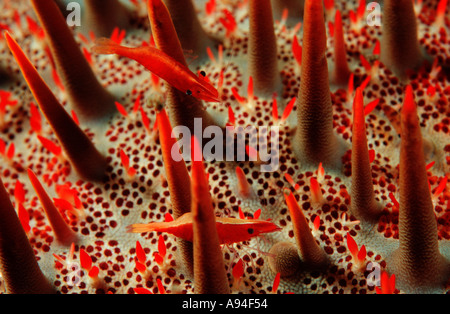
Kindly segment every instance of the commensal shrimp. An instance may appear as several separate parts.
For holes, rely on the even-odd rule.
[[[132,59],[141,64],[154,74],[164,80],[173,87],[187,94],[208,102],[219,102],[218,95],[218,91],[209,83],[205,80],[197,76],[187,67],[156,48],[148,46],[144,46],[135,48],[124,47],[106,38],[102,38],[96,41],[96,46],[93,47],[93,52],[99,54],[115,54]]]
[[[248,219],[226,218],[216,217],[216,226],[219,238],[220,244],[229,244],[247,241],[260,234],[274,232],[282,229],[270,221],[255,219]],[[165,232],[188,241],[192,242],[193,238],[193,220],[192,213],[188,212],[172,222],[158,222],[146,224],[134,224],[127,227],[127,232],[137,233],[152,232]]]

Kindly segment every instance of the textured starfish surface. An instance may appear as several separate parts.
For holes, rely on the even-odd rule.
[[[97,12],[100,8],[90,4],[89,22],[81,18],[81,26],[70,26],[70,34],[90,67],[78,67],[58,54],[65,53],[56,37],[51,42],[47,36],[65,32],[45,29],[59,23],[41,23],[39,19],[51,14],[37,14],[31,0],[0,1],[0,47],[0,176],[7,193],[1,193],[2,216],[15,220],[10,209],[15,208],[20,223],[33,251],[41,272],[20,274],[21,266],[34,265],[28,250],[11,255],[8,228],[0,231],[0,292],[117,293],[196,293],[196,277],[201,279],[202,291],[241,293],[450,293],[450,5],[444,0],[385,1],[333,0],[271,1],[204,0],[184,1],[185,6],[177,8],[177,1],[107,1],[108,10]],[[277,154],[278,165],[274,171],[261,171],[264,161],[208,161],[170,161],[170,122],[174,123],[200,117],[207,120],[204,125],[278,128],[278,148],[271,147]],[[202,83],[208,82],[217,89],[220,102],[208,102],[195,98],[192,90],[179,92],[135,61],[122,56],[93,54],[99,32],[111,32],[112,42],[129,47],[156,47],[181,63],[185,62]],[[210,222],[212,210],[217,217],[234,217],[246,222],[270,219],[280,230],[218,247]],[[127,233],[129,225],[170,221],[195,207],[194,234],[200,234],[194,245],[167,232]],[[107,108],[87,108],[96,114],[87,116],[71,103],[74,93],[84,93],[91,97],[99,96]],[[213,262],[223,256],[223,270],[216,271],[222,264],[209,265],[198,243],[216,247]],[[73,73],[82,68],[98,80],[90,85],[73,83]],[[273,28],[255,18],[251,12],[264,12],[264,16],[273,15]],[[73,20],[72,10],[63,10],[69,1],[56,1],[62,17]],[[265,148],[248,142],[247,153],[252,158]],[[417,47],[421,50],[401,58],[401,47]],[[425,277],[414,265],[434,265]],[[93,181],[83,175],[93,167],[97,172]],[[82,141],[61,132],[75,129]],[[21,288],[26,280],[35,283],[29,290]],[[64,110],[61,114],[67,123],[49,113]],[[174,29],[164,12],[171,9]],[[412,28],[389,24],[401,20]],[[85,26],[106,23],[91,31]],[[401,36],[416,27],[416,35]],[[54,110],[45,109],[50,98]],[[177,40],[175,30],[186,37]],[[257,87],[263,81],[264,87],[261,94]],[[29,61],[37,71],[26,67]]]

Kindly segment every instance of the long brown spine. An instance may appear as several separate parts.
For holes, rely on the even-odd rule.
[[[31,182],[42,205],[45,212],[58,242],[64,245],[68,246],[72,243],[76,241],[76,235],[73,231],[65,221],[49,196],[40,182],[36,175],[33,171],[29,169],[28,171],[28,175]]]
[[[194,290],[196,294],[226,294],[230,292],[224,264],[223,256],[216,227],[216,220],[209,189],[209,184],[207,180],[202,158],[196,158],[195,155],[201,156],[200,147],[197,141],[193,138],[191,149],[192,149],[192,168],[191,172],[192,184],[192,205],[191,209],[193,216],[193,235],[194,257]]]
[[[26,234],[20,222],[7,192],[1,179],[0,180],[0,269],[6,288],[6,292],[10,294],[51,294],[56,293],[55,289],[45,277],[40,268]]]
[[[337,141],[333,129],[333,114],[329,82],[328,69],[326,57],[326,36],[323,5],[322,1],[310,0],[305,0],[304,26],[301,81],[299,96],[296,103],[297,107],[297,128],[293,144],[294,152],[301,162],[308,165],[316,167],[321,161],[325,166],[329,165],[334,166],[338,162],[336,157],[337,147]]]
[[[334,43],[334,64],[333,83],[342,86],[347,86],[349,78],[351,74],[348,63],[347,58],[347,52],[345,43],[341,12],[337,9],[335,18]]]
[[[414,70],[420,65],[423,60],[419,43],[416,16],[412,1],[406,0],[385,0],[384,3],[382,27],[381,52],[381,60],[387,68],[388,68],[401,79],[405,78],[408,70]]]
[[[327,267],[329,262],[325,252],[318,244],[313,236],[302,210],[298,204],[293,193],[289,193],[285,198],[292,220],[294,234],[302,263],[305,268],[315,270],[322,270]]]
[[[372,173],[367,142],[366,128],[365,124],[364,105],[362,90],[359,88],[357,89],[353,109],[352,149],[352,176],[351,199],[351,210],[355,217],[369,221],[375,222],[380,215],[381,211],[375,200],[375,197],[372,178]]]
[[[190,177],[184,160],[175,161],[172,154],[172,150],[178,145],[175,138],[172,138],[172,129],[166,112],[163,109],[158,116],[159,140],[161,144],[161,148],[165,171],[165,173],[168,184],[173,213],[175,220],[190,211],[191,197],[191,186]],[[193,270],[193,247],[192,242],[179,239],[179,244],[180,250],[184,265],[188,270],[191,274]]]
[[[408,86],[401,114],[402,132],[401,136],[400,169],[399,178],[400,182],[399,235],[399,248],[395,252],[392,262],[393,272],[397,277],[400,286],[406,286],[414,290],[422,288],[435,288],[444,284],[448,278],[450,269],[449,263],[445,261],[439,250],[437,224],[427,178],[426,165],[423,149],[421,130],[417,113],[417,108],[413,98],[412,86]]]
[[[253,78],[254,86],[254,90],[257,95],[272,95],[276,90],[280,82],[280,74],[278,70],[278,64],[277,43],[275,35],[271,4],[269,0],[249,0],[249,48],[248,52],[249,56],[249,75]]]
[[[61,78],[70,103],[82,120],[96,119],[108,116],[116,111],[113,96],[101,85],[74,38],[73,34],[61,12],[54,1],[31,0],[35,12],[46,34],[47,42],[56,65],[57,70]]]
[[[79,127],[65,110],[29,60],[15,40],[7,32],[5,36],[9,47],[20,67],[23,75],[42,112],[51,126],[61,145],[67,157],[77,172],[85,179],[98,181],[103,179],[105,175],[107,166],[107,161],[98,151],[85,133]]]

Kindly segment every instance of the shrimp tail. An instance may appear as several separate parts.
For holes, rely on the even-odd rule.
[[[113,54],[117,54],[118,51],[122,48],[121,46],[110,39],[106,38],[100,38],[95,41],[95,45],[92,49],[93,52],[97,54],[106,54],[104,55]]]
[[[152,223],[148,224],[133,224],[127,227],[127,232],[130,233],[142,233],[156,231],[156,232],[160,231],[164,231],[167,227],[167,223]]]

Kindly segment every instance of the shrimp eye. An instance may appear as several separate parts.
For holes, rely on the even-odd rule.
[[[250,234],[253,234],[254,233],[254,229],[250,228],[246,231]]]
[[[206,76],[206,72],[205,71],[201,71],[200,73],[204,78]]]
[[[193,94],[191,90],[187,90],[186,93],[187,95],[191,96]]]

